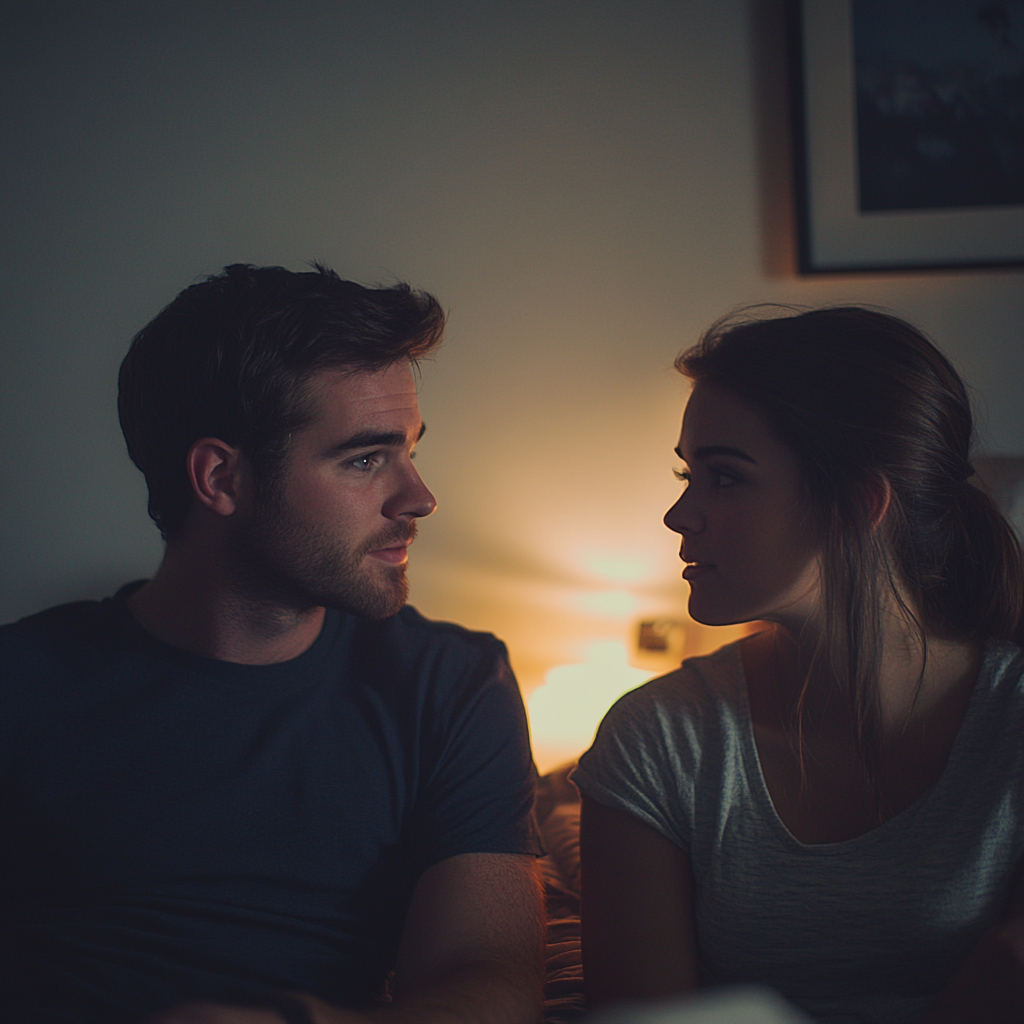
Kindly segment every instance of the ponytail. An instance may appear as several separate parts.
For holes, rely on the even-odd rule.
[[[1024,647],[1024,560],[1020,544],[1012,527],[986,492],[966,482],[954,501],[950,527],[951,537],[946,547],[948,554],[940,586],[920,590],[922,607],[926,620],[948,624],[956,634],[979,641],[1008,640]]]

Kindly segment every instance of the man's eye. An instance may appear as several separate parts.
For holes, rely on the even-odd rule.
[[[376,461],[376,454],[368,454],[352,459],[349,464],[354,468],[361,471],[367,471],[373,467]]]

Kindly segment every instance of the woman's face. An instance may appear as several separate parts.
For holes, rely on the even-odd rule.
[[[801,498],[799,466],[795,454],[774,435],[763,417],[729,392],[706,382],[697,382],[686,407],[677,454],[683,459],[687,483],[681,496],[665,515],[665,525],[682,536],[680,558],[687,563],[682,575],[691,585],[689,612],[695,620],[708,626],[766,619],[796,628],[816,612],[819,598],[819,549]]]

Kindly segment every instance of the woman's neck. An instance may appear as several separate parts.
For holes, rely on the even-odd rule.
[[[972,645],[927,636],[925,645],[903,631],[883,630],[880,667],[875,683],[878,696],[876,726],[870,727],[870,750],[864,747],[845,686],[818,668],[814,639],[805,628],[796,638],[778,625],[746,641],[741,647],[752,727],[765,782],[780,819],[802,843],[837,842],[863,834],[911,805],[940,779],[967,711],[980,666],[980,651]]]
[[[881,621],[876,685],[878,722],[883,742],[901,735],[918,723],[926,722],[948,705],[964,706],[964,692],[969,692],[980,668],[981,649],[973,642],[944,638],[926,631],[919,633],[906,611],[898,607],[886,609]],[[760,659],[772,677],[772,688],[780,711],[795,713],[801,703],[806,722],[825,732],[848,731],[852,725],[846,685],[835,678],[827,663],[819,625],[806,621],[797,625],[776,623],[761,642],[771,646]]]

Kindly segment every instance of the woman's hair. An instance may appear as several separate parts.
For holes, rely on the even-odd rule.
[[[927,634],[980,642],[1005,639],[1024,644],[1024,577],[1021,549],[1011,527],[986,493],[970,483],[973,422],[966,387],[948,360],[913,326],[893,316],[860,307],[836,307],[764,319],[762,306],[720,319],[675,364],[690,380],[709,382],[728,390],[761,414],[799,459],[806,509],[822,543],[822,639],[813,670],[832,676],[846,690],[865,773],[875,781],[879,754],[877,681],[881,656],[881,618],[889,597],[909,616],[923,643]],[[891,488],[891,500],[882,524],[876,529],[871,514],[885,480]]]

